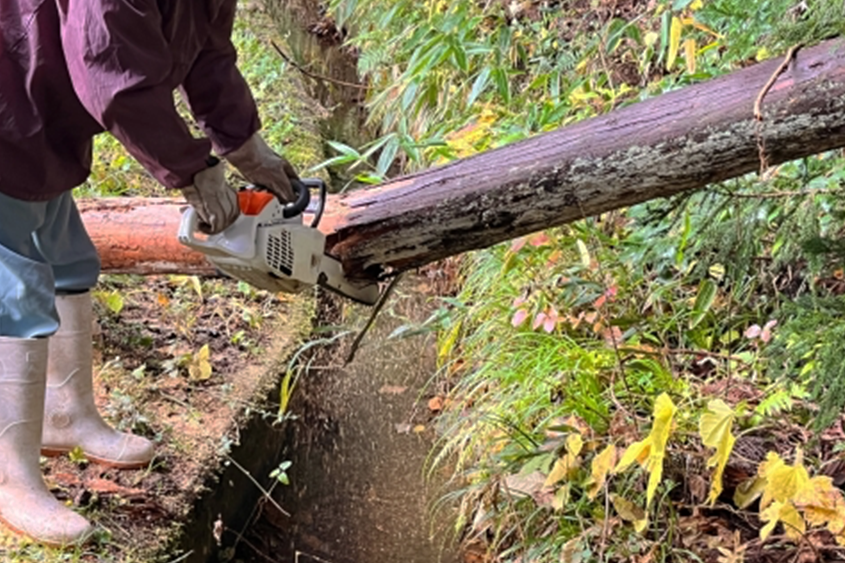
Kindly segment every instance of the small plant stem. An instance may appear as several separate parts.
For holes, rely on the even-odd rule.
[[[634,348],[622,347],[618,350],[630,354],[640,354],[652,356],[687,355],[698,355],[726,361],[735,361],[743,363],[748,363],[744,359],[734,355],[726,354],[704,350],[688,349],[682,348],[678,349],[662,348],[658,350],[645,350]]]
[[[770,77],[761,90],[755,100],[754,107],[754,118],[759,121],[763,121],[762,106],[765,97],[775,83],[778,77],[785,71],[792,60],[797,50],[801,48],[803,44],[799,43],[790,47],[783,60]]]
[[[263,497],[271,504],[282,514],[290,518],[291,514],[283,509],[272,497],[270,493],[251,475],[252,474],[230,456],[226,454],[226,459],[230,462],[246,476],[261,492]]]
[[[277,563],[277,561],[265,554],[256,546],[240,534],[236,534],[238,535],[238,541],[244,542],[255,554],[259,556],[264,560],[268,561],[271,563]],[[228,528],[224,530],[233,533],[237,533],[232,530]]]
[[[602,526],[600,542],[598,554],[598,559],[599,563],[604,562],[604,557],[609,529],[610,509],[610,496],[608,490],[608,484],[606,480],[603,487],[605,511]]]
[[[614,331],[609,326],[608,330],[609,334],[617,361],[617,367],[621,376],[622,382],[629,397],[633,395],[627,381],[626,373],[624,363]],[[614,390],[616,374],[616,370],[613,370],[609,387],[610,396],[616,407],[629,415],[632,419],[638,431],[640,430],[638,420],[635,414],[628,410],[616,397]],[[597,268],[603,286],[607,279],[601,260],[596,257]],[[591,230],[590,240],[594,250],[600,246]],[[576,200],[583,219],[586,223],[587,217],[580,200]]]
[[[757,194],[749,193],[734,193],[721,191],[717,190],[716,193],[731,198],[760,199],[774,199],[800,197],[813,197],[819,195],[841,195],[844,190],[838,189],[811,189],[813,190],[795,191],[784,191],[766,192]]]
[[[756,121],[755,132],[757,143],[760,166],[759,175],[763,176],[768,166],[768,162],[766,156],[765,141],[762,134],[763,115],[762,110],[762,104],[766,95],[775,83],[777,79],[786,69],[794,57],[797,51],[803,45],[799,43],[789,48],[782,62],[768,80],[759,93],[754,103],[753,116]]]
[[[373,325],[377,317],[403,276],[404,272],[399,272],[390,282],[380,297],[373,310],[365,326],[356,337],[352,344],[344,365],[347,365],[352,362],[365,336]]]
[[[170,561],[169,563],[179,563],[187,559],[194,554],[194,550],[191,550],[175,559]]]
[[[340,86],[354,88],[362,90],[369,90],[368,86],[340,80],[311,72],[300,65],[285,53],[274,41],[270,41],[271,45],[282,58],[304,75],[315,80],[323,81],[335,84]]]
[[[300,556],[305,556],[311,559],[313,559],[322,563],[332,563],[315,555],[314,555],[299,551],[296,551],[295,556],[295,563],[299,563],[300,559]]]

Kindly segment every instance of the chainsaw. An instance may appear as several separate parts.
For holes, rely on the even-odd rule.
[[[258,288],[274,292],[298,293],[317,285],[365,305],[374,305],[379,297],[379,288],[375,282],[351,280],[345,276],[340,261],[325,253],[326,237],[318,228],[326,204],[327,194],[325,183],[318,179],[295,180],[291,181],[297,200],[291,203],[281,203],[272,193],[253,187],[243,188],[237,193],[241,214],[233,224],[220,233],[206,236],[197,232],[199,219],[195,210],[189,207],[182,216],[178,238],[181,243],[204,254],[210,262],[225,274]],[[316,188],[320,193],[316,206],[312,209],[311,190]],[[310,212],[313,217],[309,225],[305,225],[304,214]]]

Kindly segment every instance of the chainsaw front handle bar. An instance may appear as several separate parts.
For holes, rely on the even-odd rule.
[[[309,180],[304,181],[299,179],[290,179],[291,185],[297,198],[293,203],[285,203],[283,207],[283,217],[287,219],[302,214],[308,206],[310,202],[310,191],[308,185],[306,184]]]

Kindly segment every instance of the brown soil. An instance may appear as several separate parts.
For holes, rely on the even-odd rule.
[[[173,559],[172,547],[194,504],[232,446],[238,442],[240,425],[244,422],[246,408],[267,409],[272,417],[274,407],[262,402],[278,379],[280,359],[294,350],[294,344],[309,328],[305,302],[251,290],[228,280],[202,281],[187,277],[165,277],[142,280],[123,276],[107,278],[94,295],[99,328],[95,337],[97,402],[102,414],[115,427],[145,436],[158,443],[156,459],[146,469],[121,471],[90,464],[81,456],[64,456],[46,461],[44,478],[57,497],[71,505],[104,530],[95,545],[80,555],[80,561],[154,561],[158,556]],[[0,537],[0,554],[8,561],[26,561],[36,555],[46,561],[59,560],[60,556],[7,535]],[[214,369],[207,379],[201,379],[199,352],[207,344],[209,352],[208,364]]]

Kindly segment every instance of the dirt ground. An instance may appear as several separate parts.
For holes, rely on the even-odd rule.
[[[0,536],[0,554],[4,561],[140,561],[171,560],[177,557],[179,532],[191,515],[194,505],[240,438],[240,429],[251,412],[264,410],[272,417],[274,405],[264,403],[269,391],[278,381],[283,359],[290,355],[310,328],[310,311],[306,300],[272,296],[264,292],[257,292],[231,281],[172,276],[144,280],[121,276],[106,278],[94,295],[97,314],[95,384],[99,409],[113,426],[142,435],[157,442],[157,455],[148,468],[135,471],[116,471],[88,463],[81,454],[45,460],[44,476],[53,494],[96,523],[99,532],[95,544],[73,553],[47,550],[7,534]]]
[[[304,374],[291,409],[296,418],[288,423],[288,446],[283,454],[291,462],[291,486],[278,488],[275,497],[290,516],[268,507],[244,537],[236,560],[251,563],[281,562],[376,563],[452,563],[458,560],[448,528],[451,515],[448,503],[438,506],[448,474],[439,469],[431,472],[430,455],[437,436],[432,422],[435,414],[428,405],[433,393],[429,384],[437,369],[435,334],[423,334],[404,338],[395,336],[405,328],[421,323],[439,306],[431,294],[432,286],[424,276],[408,276],[377,320],[350,364],[344,366],[353,338],[345,338],[322,348],[310,358],[311,369]],[[350,313],[343,302],[330,297],[320,304],[319,325],[342,326],[369,310]]]

